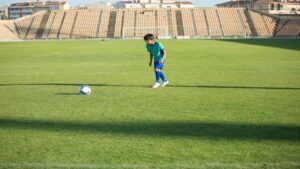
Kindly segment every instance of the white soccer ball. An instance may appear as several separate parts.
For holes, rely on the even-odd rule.
[[[80,94],[89,95],[91,94],[91,88],[87,85],[83,85],[81,86],[80,87]]]

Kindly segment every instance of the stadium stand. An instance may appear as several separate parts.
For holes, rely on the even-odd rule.
[[[194,10],[187,9],[183,9],[181,10],[182,16],[183,25],[184,35],[187,36],[195,36],[195,30],[194,26],[193,17],[195,15],[192,15],[193,11]]]
[[[107,34],[107,38],[114,38],[115,36],[114,37],[115,29],[116,19],[117,15],[117,11],[110,11],[110,15],[109,20]]]
[[[268,31],[270,34],[271,37],[273,35],[275,31],[276,23],[277,23],[279,19],[275,18],[265,15],[261,15],[263,19],[265,24],[266,24]]]
[[[164,34],[164,33],[168,35],[170,33],[171,33],[169,26],[168,19],[168,12],[165,10],[157,10],[157,27],[160,28],[164,28],[164,30],[159,30],[158,34]],[[166,30],[165,31],[165,32],[162,31]]]
[[[16,30],[15,23],[14,25],[13,21],[0,21],[0,39],[3,40],[19,40],[19,37]]]
[[[103,10],[102,12],[102,16],[100,25],[98,35],[98,37],[102,38],[106,38],[107,37],[108,29],[109,20],[110,14],[110,10]]]
[[[175,10],[170,9],[172,10],[168,11],[168,18],[169,26],[169,30],[171,30],[169,34],[169,35],[174,37],[174,36],[178,35],[177,26],[176,17]]]
[[[185,35],[183,25],[183,21],[182,14],[181,10],[176,10],[175,13],[176,20],[177,30],[177,35],[179,36],[183,36]]]
[[[134,28],[136,23],[136,10],[133,10],[125,9],[124,18],[123,35],[123,36],[128,37],[134,37],[134,29],[130,29],[133,28]]]
[[[76,21],[74,21],[74,25],[73,29],[72,38],[94,38],[96,37],[98,33],[97,30],[100,13],[100,11],[98,10],[79,10],[77,14]]]
[[[210,36],[215,37],[221,37],[222,35],[221,26],[218,20],[218,15],[217,17],[216,9],[205,9],[206,17],[207,15],[207,20],[209,27],[209,32]]]
[[[135,37],[142,37],[149,32],[153,32],[157,34],[155,29],[157,26],[156,20],[157,22],[156,15],[156,11],[154,10],[137,10],[136,17],[136,28],[137,28],[135,33]]]
[[[66,13],[65,20],[62,25],[59,36],[60,39],[64,39],[71,38],[71,37],[73,33],[72,31],[74,20],[78,13],[79,12],[75,10],[71,10],[67,12]]]
[[[244,9],[240,9],[242,8],[238,9],[237,10],[238,14],[241,20],[242,20],[242,25],[243,23],[244,30],[246,30],[245,34],[247,35],[245,36],[257,36],[256,30],[255,29],[253,25],[253,22],[249,15],[248,10]]]
[[[56,14],[56,12],[51,12],[48,19],[46,23],[46,25],[44,29],[43,36],[42,34],[42,39],[48,39],[49,33],[50,35],[51,28],[55,18]]]
[[[49,34],[47,38],[50,39],[57,39],[59,37],[59,33],[61,28],[64,21],[65,15],[66,12],[63,10],[59,10],[61,11],[56,11],[55,17],[52,22],[51,25]]]
[[[204,10],[200,9],[196,9],[194,10],[195,20],[195,24],[196,28],[195,35],[201,37],[208,37],[209,35],[209,31],[207,30],[209,30],[206,17],[205,16]]]
[[[16,28],[18,32],[20,39],[21,39],[25,40],[27,36],[29,30],[31,26],[32,22],[33,21],[35,16],[31,16],[33,17],[29,17],[21,18],[17,21],[15,21],[16,25]]]
[[[26,39],[31,40],[35,39],[36,35],[37,32],[41,23],[42,19],[44,15],[45,14],[42,14],[35,16],[32,21],[31,26],[30,28],[29,26],[29,29],[28,33],[26,37]]]
[[[122,32],[123,23],[124,17],[123,19],[124,14],[123,10],[117,10],[116,13],[116,19],[115,23],[114,36],[116,38],[121,38]]]
[[[218,11],[219,15],[223,17],[220,17],[220,21],[223,29],[224,35],[224,36],[228,37],[241,36],[245,36],[245,31],[241,20],[238,14],[238,11],[234,9],[230,8],[220,8]]]
[[[264,19],[263,18],[261,14],[253,11],[250,11],[250,14],[252,18],[254,25],[254,26],[257,31],[258,36],[264,37],[268,37],[272,36],[272,35],[267,26]]]
[[[15,40],[19,39],[23,40],[46,39],[106,38],[140,38],[145,34],[150,32],[158,36],[166,36],[175,38],[181,36],[201,38],[235,37],[295,37],[299,36],[300,30],[300,19],[282,19],[255,11],[242,8],[196,8],[194,9],[102,9],[92,9],[88,10],[84,9],[72,10],[59,10],[48,13],[43,12],[28,16],[9,22],[1,22],[0,27],[1,29],[0,36],[2,40],[8,39]]]
[[[43,35],[44,30],[45,32],[46,25],[50,15],[49,13],[45,13],[42,18],[41,22],[39,26],[34,39],[41,39]]]
[[[276,34],[276,36],[283,37],[293,37],[298,36],[299,38],[300,34],[300,20],[292,19],[294,20],[284,20],[280,22],[282,23],[279,23],[279,27],[280,26]]]

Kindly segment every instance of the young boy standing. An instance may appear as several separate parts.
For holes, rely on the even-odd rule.
[[[146,34],[144,37],[145,42],[147,43],[146,48],[150,55],[150,59],[149,66],[152,66],[152,61],[154,58],[154,67],[156,79],[155,85],[154,83],[153,88],[157,88],[161,85],[161,87],[165,87],[169,82],[164,75],[162,71],[166,57],[166,50],[165,50],[163,45],[159,42],[154,41],[154,35],[152,34]],[[163,82],[162,86],[160,83],[160,78],[161,78]]]

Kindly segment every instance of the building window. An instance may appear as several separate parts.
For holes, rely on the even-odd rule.
[[[280,10],[280,6],[282,5],[278,4],[277,5],[277,10]]]
[[[23,15],[31,15],[33,13],[29,12],[23,12]]]
[[[270,10],[274,10],[274,4],[270,4]]]

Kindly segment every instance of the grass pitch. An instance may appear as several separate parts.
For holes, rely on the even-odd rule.
[[[260,40],[161,40],[169,53],[164,72],[170,83],[167,88],[151,89],[154,82],[154,70],[148,66],[149,59],[143,40],[109,41],[64,41],[30,42],[0,43],[0,168],[208,168],[300,168],[300,40]],[[91,85],[92,92],[90,96],[77,95],[81,84]]]

